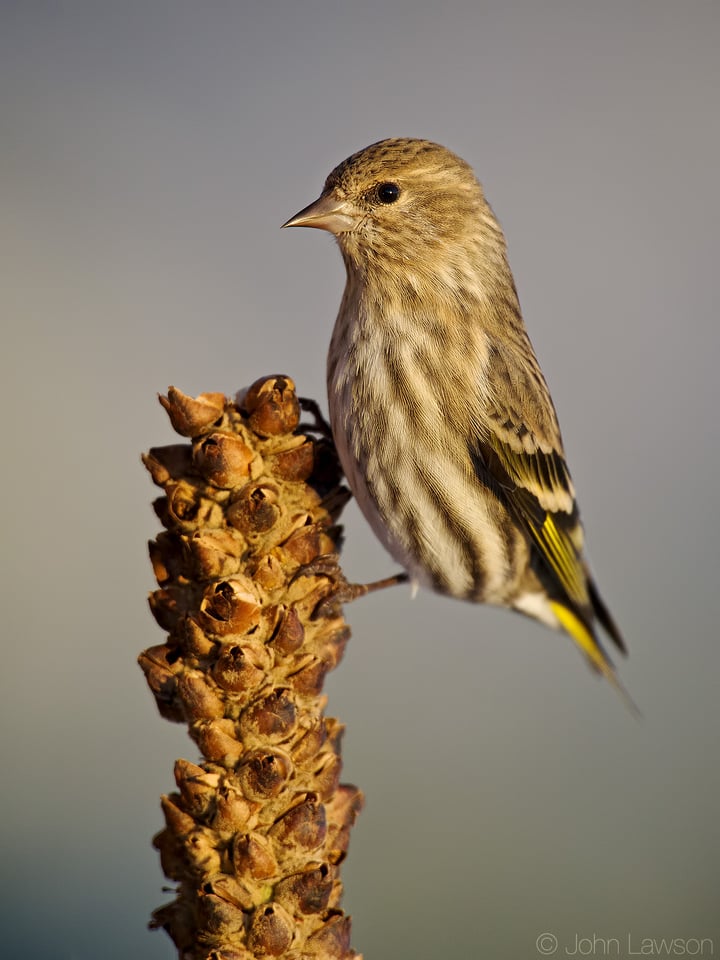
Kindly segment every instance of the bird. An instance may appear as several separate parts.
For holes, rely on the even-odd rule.
[[[282,226],[320,228],[334,235],[346,268],[346,283],[330,343],[327,378],[331,433],[350,489],[375,534],[406,573],[368,586],[366,590],[407,579],[449,597],[510,608],[572,637],[592,668],[625,693],[599,634],[601,630],[624,655],[626,644],[593,579],[584,550],[584,535],[554,404],[524,324],[503,232],[470,165],[447,148],[422,138],[385,138],[353,154],[332,170],[319,197]]]

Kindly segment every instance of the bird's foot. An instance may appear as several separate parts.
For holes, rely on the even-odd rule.
[[[329,594],[319,602],[313,613],[313,618],[335,616],[339,606],[352,601],[371,592],[407,582],[409,578],[407,573],[403,572],[380,580],[365,584],[353,584],[348,582],[340,567],[338,554],[325,554],[300,567],[293,576],[293,581],[303,576],[326,576],[331,585]]]
[[[302,410],[311,414],[316,422],[309,427],[321,435],[331,439],[332,437],[332,432],[330,424],[325,418],[318,404],[315,400],[307,398],[299,398],[299,403]]]

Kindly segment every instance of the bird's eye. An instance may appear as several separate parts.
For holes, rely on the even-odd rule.
[[[400,194],[400,189],[398,185],[392,182],[382,182],[375,189],[375,194],[378,200],[384,204],[391,204],[397,201]]]

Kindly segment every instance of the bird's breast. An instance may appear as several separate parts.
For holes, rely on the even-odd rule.
[[[440,331],[437,318],[423,322],[403,315],[373,317],[364,301],[354,302],[346,296],[336,324],[328,360],[328,386],[331,423],[340,461],[359,506],[384,546],[420,582],[459,597],[491,596],[497,588],[488,581],[484,559],[490,552],[494,561],[489,567],[501,580],[507,563],[506,546],[498,530],[496,506],[479,486],[467,451],[478,412],[486,353],[482,339],[475,344],[465,336],[463,350],[459,340]]]

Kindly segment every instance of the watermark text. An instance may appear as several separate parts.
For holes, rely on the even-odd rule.
[[[709,937],[656,937],[628,934],[621,936],[601,936],[596,933],[581,935],[577,933],[563,939],[548,931],[540,934],[536,940],[537,953],[541,956],[570,957],[580,958],[585,957],[599,958],[604,957],[628,958],[633,957],[659,958],[668,957],[715,957],[715,942]]]

